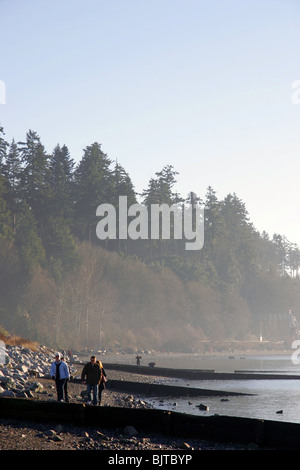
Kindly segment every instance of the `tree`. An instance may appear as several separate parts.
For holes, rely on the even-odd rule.
[[[6,198],[8,207],[11,213],[12,220],[11,223],[13,232],[15,233],[16,227],[16,222],[18,210],[18,207],[20,203],[21,195],[20,181],[21,173],[21,162],[18,150],[18,147],[14,139],[13,139],[10,146],[3,165],[3,172],[5,179],[7,187],[7,193]]]
[[[11,326],[12,317],[15,313],[24,287],[24,277],[22,272],[21,272],[18,254],[15,245],[8,239],[0,236],[0,300],[1,324],[6,323],[6,327]]]
[[[57,144],[53,151],[49,161],[49,177],[51,192],[50,214],[54,217],[62,217],[70,223],[72,219],[73,205],[72,195],[73,173],[75,164],[73,160],[70,156],[68,148],[64,145],[61,148],[59,144]]]
[[[47,213],[49,208],[50,193],[49,178],[49,159],[45,152],[44,146],[41,143],[40,138],[36,132],[29,130],[26,136],[26,143],[19,142],[19,149],[23,165],[21,176],[22,196],[32,210],[39,229],[43,227],[44,222],[47,217]]]
[[[23,203],[21,207],[20,214],[17,221],[15,243],[18,250],[21,266],[25,275],[26,276],[30,276],[36,268],[44,263],[46,258],[45,251],[42,241],[38,233],[36,219],[35,221],[34,215],[26,203]]]
[[[148,188],[142,192],[143,204],[148,208],[149,252],[149,259],[153,259],[153,251],[158,244],[152,240],[152,230],[151,207],[153,205],[161,205],[165,204],[170,207],[174,204],[179,204],[183,200],[177,192],[173,192],[173,187],[176,182],[176,176],[178,173],[174,170],[172,165],[165,165],[161,171],[155,173],[156,177],[149,180]],[[170,249],[171,243],[169,242],[163,242],[162,235],[162,214],[160,214],[159,223],[160,228],[159,239],[159,256],[161,259],[165,252],[164,248],[167,244]],[[170,218],[170,240],[172,237],[174,225],[174,220]],[[176,252],[176,243],[175,245],[175,254]]]
[[[207,262],[209,260],[213,261],[213,254],[215,249],[222,238],[224,239],[224,227],[223,218],[221,212],[221,204],[217,197],[214,189],[209,185],[205,197],[204,206],[205,210],[204,215],[204,247],[202,253],[202,257],[203,261]]]
[[[117,208],[119,196],[127,196],[128,205],[131,205],[137,202],[136,199],[136,195],[132,181],[129,175],[125,170],[120,164],[116,162],[113,170],[111,174],[112,187],[111,190],[111,203]]]
[[[47,255],[49,270],[51,274],[57,282],[59,284],[67,273],[72,271],[77,267],[79,262],[75,240],[67,223],[63,217],[51,217],[51,215],[47,221],[45,233],[43,239],[43,244],[45,247],[45,251]]]
[[[175,203],[179,202],[179,197],[177,193],[172,191],[173,187],[176,183],[176,175],[179,173],[174,170],[172,165],[165,165],[161,171],[156,173],[158,186],[157,184],[158,191],[159,203],[165,203],[171,205]]]
[[[294,243],[291,243],[289,249],[289,263],[290,275],[293,277],[297,277],[299,272],[300,264],[300,251],[298,245]]]
[[[224,224],[228,235],[230,246],[235,255],[236,261],[239,267],[240,274],[247,277],[248,282],[249,280],[249,276],[257,269],[257,253],[255,243],[255,232],[253,226],[249,221],[248,213],[244,203],[235,195],[228,194],[222,203],[221,212],[224,220]]]
[[[5,185],[5,181],[4,177],[0,174],[0,237],[2,236],[3,237],[11,240],[13,235],[11,227],[11,215],[9,209],[8,209],[6,200],[7,194],[7,190]]]
[[[273,237],[274,246],[278,257],[278,266],[279,274],[284,277],[287,273],[288,266],[289,262],[288,259],[289,243],[286,237],[279,234],[274,234]]]
[[[8,143],[4,138],[5,133],[3,128],[0,124],[0,168],[1,170],[3,160],[6,156],[7,149],[8,145]]]
[[[129,207],[137,202],[136,197],[136,193],[133,184],[129,175],[125,170],[120,164],[116,162],[113,170],[111,176],[111,191],[110,200],[116,210],[117,228],[117,239],[115,245],[117,250],[119,251],[123,248],[124,253],[127,253],[128,239],[121,240],[119,236],[119,223],[120,219],[119,206],[119,196],[127,196],[127,206]]]
[[[82,240],[89,240],[91,243],[96,237],[95,227],[97,222],[96,217],[96,210],[98,206],[103,203],[109,203],[112,197],[111,191],[112,187],[111,182],[111,172],[109,168],[111,161],[103,152],[99,143],[95,142],[84,150],[84,155],[75,171],[74,178],[74,197],[75,205],[74,209],[75,225],[75,231],[78,237]]]

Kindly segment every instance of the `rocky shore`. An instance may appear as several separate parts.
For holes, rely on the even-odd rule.
[[[183,451],[202,450],[246,450],[259,448],[254,444],[247,445],[227,444],[203,441],[196,439],[186,439],[170,437],[160,434],[141,432],[133,427],[130,422],[122,429],[111,429],[103,423],[97,427],[79,427],[51,422],[51,416],[48,423],[39,423],[32,421],[23,422],[0,418],[0,450],[111,450],[115,451],[126,450],[148,450],[153,451],[168,450],[172,451],[177,450]],[[0,397],[19,397],[29,400],[56,401],[56,391],[54,382],[49,379],[49,369],[54,357],[54,352],[44,347],[35,352],[19,346],[7,347],[6,365],[0,366]],[[108,389],[103,391],[101,406],[134,408],[143,407],[151,408],[151,405],[139,397]],[[152,377],[110,370],[108,374],[108,380],[122,380],[150,382],[156,381],[156,377]],[[81,403],[85,400],[84,393],[86,387],[80,383],[70,380],[68,388],[71,403]],[[80,377],[81,368],[80,364],[71,365],[71,376]],[[66,402],[60,406],[69,406]]]

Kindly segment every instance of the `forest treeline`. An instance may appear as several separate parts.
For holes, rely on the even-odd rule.
[[[40,342],[67,347],[99,347],[130,346],[171,350],[198,349],[201,339],[256,339],[261,335],[268,339],[285,339],[288,310],[300,317],[299,279],[300,255],[299,247],[280,234],[259,233],[249,219],[245,205],[234,192],[219,200],[213,187],[205,188],[203,199],[197,195],[204,189],[198,188],[183,196],[176,191],[177,173],[172,165],[165,166],[155,173],[141,194],[137,194],[130,176],[121,164],[110,159],[103,151],[100,143],[95,142],[85,148],[80,161],[75,164],[66,145],[57,144],[51,154],[47,153],[39,135],[35,131],[29,130],[24,141],[6,141],[4,128],[0,128],[0,325],[8,330]],[[178,204],[182,207],[204,207],[204,247],[200,250],[189,251],[185,249],[185,240],[172,236],[168,239],[113,239],[99,240],[96,234],[97,222],[96,209],[101,204],[112,204],[118,212],[119,196],[127,196],[128,206],[138,202],[148,208],[152,204]]]

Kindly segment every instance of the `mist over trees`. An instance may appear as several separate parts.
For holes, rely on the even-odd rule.
[[[103,151],[100,143],[95,142],[85,148],[78,164],[74,162],[66,145],[57,144],[51,154],[47,153],[38,134],[30,129],[24,142],[6,142],[4,128],[0,127],[0,325],[8,330],[40,342],[65,347],[96,347],[101,348],[131,346],[172,350],[198,350],[201,340],[258,339],[262,333],[265,339],[284,340],[287,329],[287,314],[290,309],[300,318],[299,272],[300,264],[300,249],[281,234],[259,233],[249,218],[245,204],[234,192],[219,200],[215,188],[192,188],[189,194],[181,195],[176,192],[178,174],[171,164],[157,170],[141,194],[137,194],[130,176],[121,164],[110,159]],[[117,234],[115,239],[100,240],[96,234],[96,226],[99,221],[95,211],[100,204],[113,204],[119,221],[119,196],[127,196],[128,207],[138,202],[148,209],[153,204],[177,204],[181,207],[204,206],[204,247],[200,250],[185,250],[185,238],[179,239],[172,235],[168,240],[160,236],[156,239],[124,239]]]

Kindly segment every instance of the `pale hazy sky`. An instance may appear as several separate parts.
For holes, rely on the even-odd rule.
[[[24,140],[29,129],[37,131],[47,151],[51,152],[57,143],[67,145],[74,160],[78,162],[82,157],[84,148],[96,141],[102,143],[102,150],[126,168],[138,192],[146,188],[151,177],[165,165],[172,164],[179,173],[177,189],[184,197],[192,190],[203,198],[209,185],[213,187],[220,199],[233,191],[242,199],[256,228],[269,234],[280,233],[300,246],[300,201],[299,194],[300,160],[300,103],[292,102],[293,82],[300,79],[300,4],[297,0],[0,0],[0,44],[1,56],[0,81],[5,84],[5,102],[0,105],[0,122],[6,133],[7,140]]]

